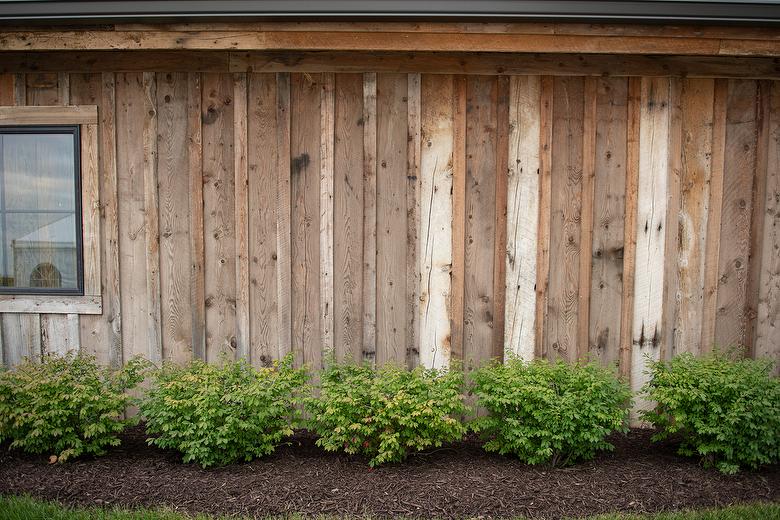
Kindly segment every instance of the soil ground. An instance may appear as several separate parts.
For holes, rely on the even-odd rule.
[[[677,456],[673,443],[651,444],[649,430],[633,430],[627,435],[614,435],[615,452],[600,454],[595,460],[562,469],[526,465],[515,459],[485,453],[474,438],[436,450],[411,456],[406,463],[371,469],[362,458],[322,452],[308,433],[302,431],[273,455],[248,463],[206,470],[192,464],[182,464],[178,453],[147,447],[143,427],[135,427],[122,436],[122,445],[103,457],[50,465],[45,456],[32,456],[7,451],[7,446],[0,446],[0,495],[26,494],[75,506],[162,507],[189,513],[236,514],[261,517],[290,514],[376,517],[497,518],[520,517],[552,519],[615,512],[656,512],[764,501],[780,502],[780,466],[729,476],[701,467],[698,461]]]

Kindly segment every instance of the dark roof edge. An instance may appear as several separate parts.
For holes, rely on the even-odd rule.
[[[75,1],[39,0],[35,1],[0,1],[0,22],[90,24],[129,21],[168,22],[194,20],[293,20],[297,21],[330,20],[427,20],[575,21],[625,23],[660,23],[665,22],[692,23],[780,25],[780,2],[771,0],[747,2],[723,1],[672,1],[668,0],[642,1],[596,1],[574,0],[567,1],[491,0],[267,0],[193,0]]]

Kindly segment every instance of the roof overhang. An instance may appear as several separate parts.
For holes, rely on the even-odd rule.
[[[780,25],[780,2],[776,0],[731,1],[671,0],[638,1],[476,0],[196,0],[69,1],[49,0],[0,0],[0,21],[5,23],[88,24],[137,21],[150,22],[164,22],[198,20],[288,20],[303,21],[381,19],[394,20],[438,20],[575,21],[629,23],[680,23]]]

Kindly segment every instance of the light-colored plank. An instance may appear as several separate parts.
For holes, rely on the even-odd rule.
[[[663,332],[663,304],[666,219],[668,184],[670,109],[670,81],[665,78],[642,78],[639,141],[639,166],[637,191],[636,266],[634,282],[634,294],[631,365],[631,387],[634,392],[639,391],[647,380],[646,359],[659,360]],[[650,405],[640,397],[636,399],[635,410],[647,409]]]
[[[322,343],[321,348],[325,351],[332,352],[334,347],[334,226],[334,195],[335,97],[335,76],[331,73],[324,73],[322,77],[320,107],[320,212],[319,229],[320,251],[320,324]]]
[[[593,243],[594,211],[596,165],[596,159],[598,88],[599,84],[595,78],[585,78],[584,83],[582,150],[582,184],[580,230],[581,248],[579,252],[579,264],[577,328],[577,337],[576,360],[583,362],[588,360],[591,348],[590,341],[590,331],[591,319],[590,300],[593,262],[591,252]]]
[[[14,107],[0,107],[0,125],[45,125],[49,124],[72,125],[81,125],[98,124],[97,105],[80,105],[78,106],[36,106]]]
[[[249,207],[248,192],[249,188],[248,153],[248,96],[247,75],[236,73],[233,77],[234,143],[235,199],[234,216],[235,234],[236,288],[236,356],[251,362],[250,333],[250,274],[249,251]]]
[[[528,360],[534,359],[535,329],[534,325],[536,298],[536,264],[539,212],[540,165],[541,81],[540,76],[512,76],[510,80],[508,158],[507,212],[506,291],[504,344],[505,357],[512,355]]]
[[[464,340],[464,360],[467,370],[493,358],[495,232],[497,147],[497,83],[496,78],[487,76],[470,76],[467,80],[466,163],[465,219]]]
[[[595,149],[595,170],[593,236],[590,252],[591,264],[589,348],[591,357],[604,365],[618,364],[621,332],[621,304],[624,287],[624,271],[623,266],[625,255],[624,235],[627,163],[627,98],[628,81],[623,78],[611,79],[606,78],[598,80],[596,108]]]
[[[181,174],[189,169],[189,153],[188,140],[188,77],[186,73],[159,73],[157,77],[157,109],[159,205],[161,304],[161,338],[163,349],[163,358],[182,364],[192,360],[192,318],[190,286],[190,240],[189,175]]]
[[[42,352],[46,355],[62,356],[71,353],[75,353],[79,352],[80,342],[80,329],[78,325],[78,315],[70,314],[49,314],[40,316],[40,321],[36,323],[38,329],[36,332],[41,339],[41,346]]]
[[[417,72],[407,76],[407,148],[406,229],[406,328],[406,366],[411,369],[420,363],[419,343],[420,325],[418,316],[420,299],[419,247],[418,238],[420,227],[420,179],[421,109],[421,76]]]
[[[677,259],[678,296],[675,300],[673,320],[674,333],[669,350],[671,356],[683,352],[699,353],[701,349],[702,317],[702,306],[704,299],[704,280],[712,164],[714,80],[695,79],[682,81],[681,103],[682,111],[682,155],[680,187],[680,208],[678,216],[679,233]]]
[[[377,77],[376,73],[364,73],[363,78],[363,115],[362,119],[363,131],[363,258],[362,266],[363,270],[363,330],[362,334],[363,344],[362,358],[364,362],[376,363],[377,269],[376,270],[377,241]]]
[[[30,357],[30,352],[28,349],[28,345],[24,344],[21,329],[21,319],[22,315],[16,314],[2,314],[0,317],[2,323],[1,327],[3,348],[3,360],[6,367],[13,367],[21,363],[25,357]]]
[[[279,342],[277,305],[278,297],[277,287],[276,194],[276,169],[277,159],[276,138],[276,77],[272,74],[249,74],[248,97],[248,156],[249,206],[250,308],[250,330],[251,358],[254,365],[269,366],[279,355]]]
[[[67,93],[69,89],[65,88],[60,88],[60,80],[64,78],[67,82],[67,76],[61,76],[56,73],[49,73],[36,72],[26,74],[24,77],[25,90],[24,88],[24,97],[19,96],[19,100],[24,100],[24,104],[31,106],[49,106],[68,105],[68,100],[62,98],[61,95]]]
[[[146,296],[148,309],[146,338],[149,360],[155,363],[161,362],[163,358],[161,323],[160,278],[159,203],[158,187],[157,140],[158,130],[156,96],[156,78],[154,73],[143,73],[144,102],[143,155],[144,209],[146,276]]]
[[[187,77],[187,136],[188,167],[189,221],[190,254],[189,285],[190,289],[192,356],[196,359],[206,360],[205,289],[205,251],[204,220],[202,134],[202,106],[201,75],[197,73],[189,73]]]
[[[92,315],[98,315],[103,313],[102,297],[98,296],[93,296],[19,295],[0,295],[0,313],[34,313],[38,314],[51,313],[70,313]]]
[[[81,166],[82,216],[82,235],[84,291],[84,295],[95,296],[101,295],[101,288],[100,221],[99,163],[98,154],[99,138],[97,124],[90,124],[80,126],[81,150],[80,162]]]
[[[26,347],[27,356],[35,360],[39,360],[43,352],[42,347],[42,334],[41,323],[42,315],[36,314],[23,314],[19,316],[19,322],[22,342]],[[65,317],[68,325],[67,330],[67,338],[72,338],[69,343],[71,349],[78,352],[80,343],[78,339],[79,329],[79,315],[69,314]]]
[[[506,290],[507,226],[509,151],[509,78],[501,75],[497,80],[496,113],[496,120],[495,203],[495,226],[493,274],[493,333],[491,358],[503,361],[504,345]]]
[[[16,73],[14,76],[14,104],[17,106],[22,106],[26,105],[26,74],[22,73]]]
[[[334,152],[334,308],[334,349],[337,360],[359,362],[363,360],[364,302],[364,278],[368,276],[364,271],[364,233],[363,229],[365,192],[368,188],[363,184],[369,180],[364,177],[364,134],[368,125],[374,123],[374,117],[365,118],[363,96],[364,84],[362,74],[338,74],[335,79]],[[375,260],[375,250],[368,257]],[[371,177],[375,180],[375,174],[372,170]]]
[[[291,286],[291,248],[290,239],[291,229],[290,214],[291,208],[290,161],[291,157],[290,124],[291,113],[290,98],[290,74],[281,73],[276,75],[277,81],[277,125],[276,129],[277,157],[276,179],[277,229],[277,262],[278,320],[279,333],[278,346],[280,359],[292,350]]]
[[[718,266],[717,309],[715,329],[714,347],[745,346],[748,322],[747,311],[747,296],[750,254],[753,177],[755,172],[757,124],[756,120],[757,86],[755,81],[730,80],[727,101],[723,196],[720,236],[720,250]]]
[[[536,291],[534,330],[535,341],[534,348],[534,355],[538,358],[547,358],[549,354],[547,346],[547,316],[549,285],[551,233],[552,160],[554,92],[554,78],[545,75],[541,78],[540,109],[540,152],[539,209],[538,213]]]
[[[300,366],[305,364],[314,369],[320,368],[322,357],[322,330],[320,324],[320,219],[321,165],[320,161],[321,141],[321,75],[293,74],[291,78],[290,176],[291,192],[291,275],[292,349],[296,362]]]
[[[234,208],[235,200],[233,133],[233,95],[232,74],[204,74],[202,80],[202,121],[204,224],[205,271],[206,361],[216,361],[223,355],[231,359],[236,355],[236,314],[235,301],[236,295],[235,220]]]
[[[449,366],[451,354],[451,330],[449,306],[451,293],[453,196],[453,77],[446,75],[423,75],[421,82],[421,144],[419,196],[420,203],[419,262],[420,289],[419,308],[419,347],[420,365],[431,368],[445,368]]]
[[[780,86],[774,82],[769,93],[769,111],[763,115],[768,121],[768,141],[766,161],[767,168],[763,218],[764,222],[761,246],[755,253],[754,258],[761,264],[758,288],[758,301],[755,334],[754,357],[774,360],[774,376],[780,375],[780,195],[780,128]]]
[[[407,107],[408,85],[407,76],[399,74],[379,74],[377,78],[377,317],[377,364],[381,365],[390,362],[403,365],[406,359],[407,324],[406,319],[407,306],[406,289],[407,250],[405,244],[407,233],[407,178],[407,146],[408,132]]]
[[[452,196],[453,200],[452,239],[453,257],[452,262],[450,307],[451,339],[451,359],[456,360],[462,363],[464,359],[464,343],[465,279],[466,203],[467,166],[466,157],[468,90],[467,77],[459,75],[453,78],[453,176]]]
[[[576,360],[578,351],[577,342],[577,327],[579,303],[579,256],[582,249],[580,223],[582,215],[582,197],[583,117],[584,113],[583,96],[584,83],[582,78],[555,78],[552,131],[550,262],[547,315],[547,331],[546,344],[547,354],[550,359]]]

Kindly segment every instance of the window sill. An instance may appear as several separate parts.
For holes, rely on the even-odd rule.
[[[74,314],[102,314],[102,296],[68,296],[46,295],[0,295],[0,313]]]

